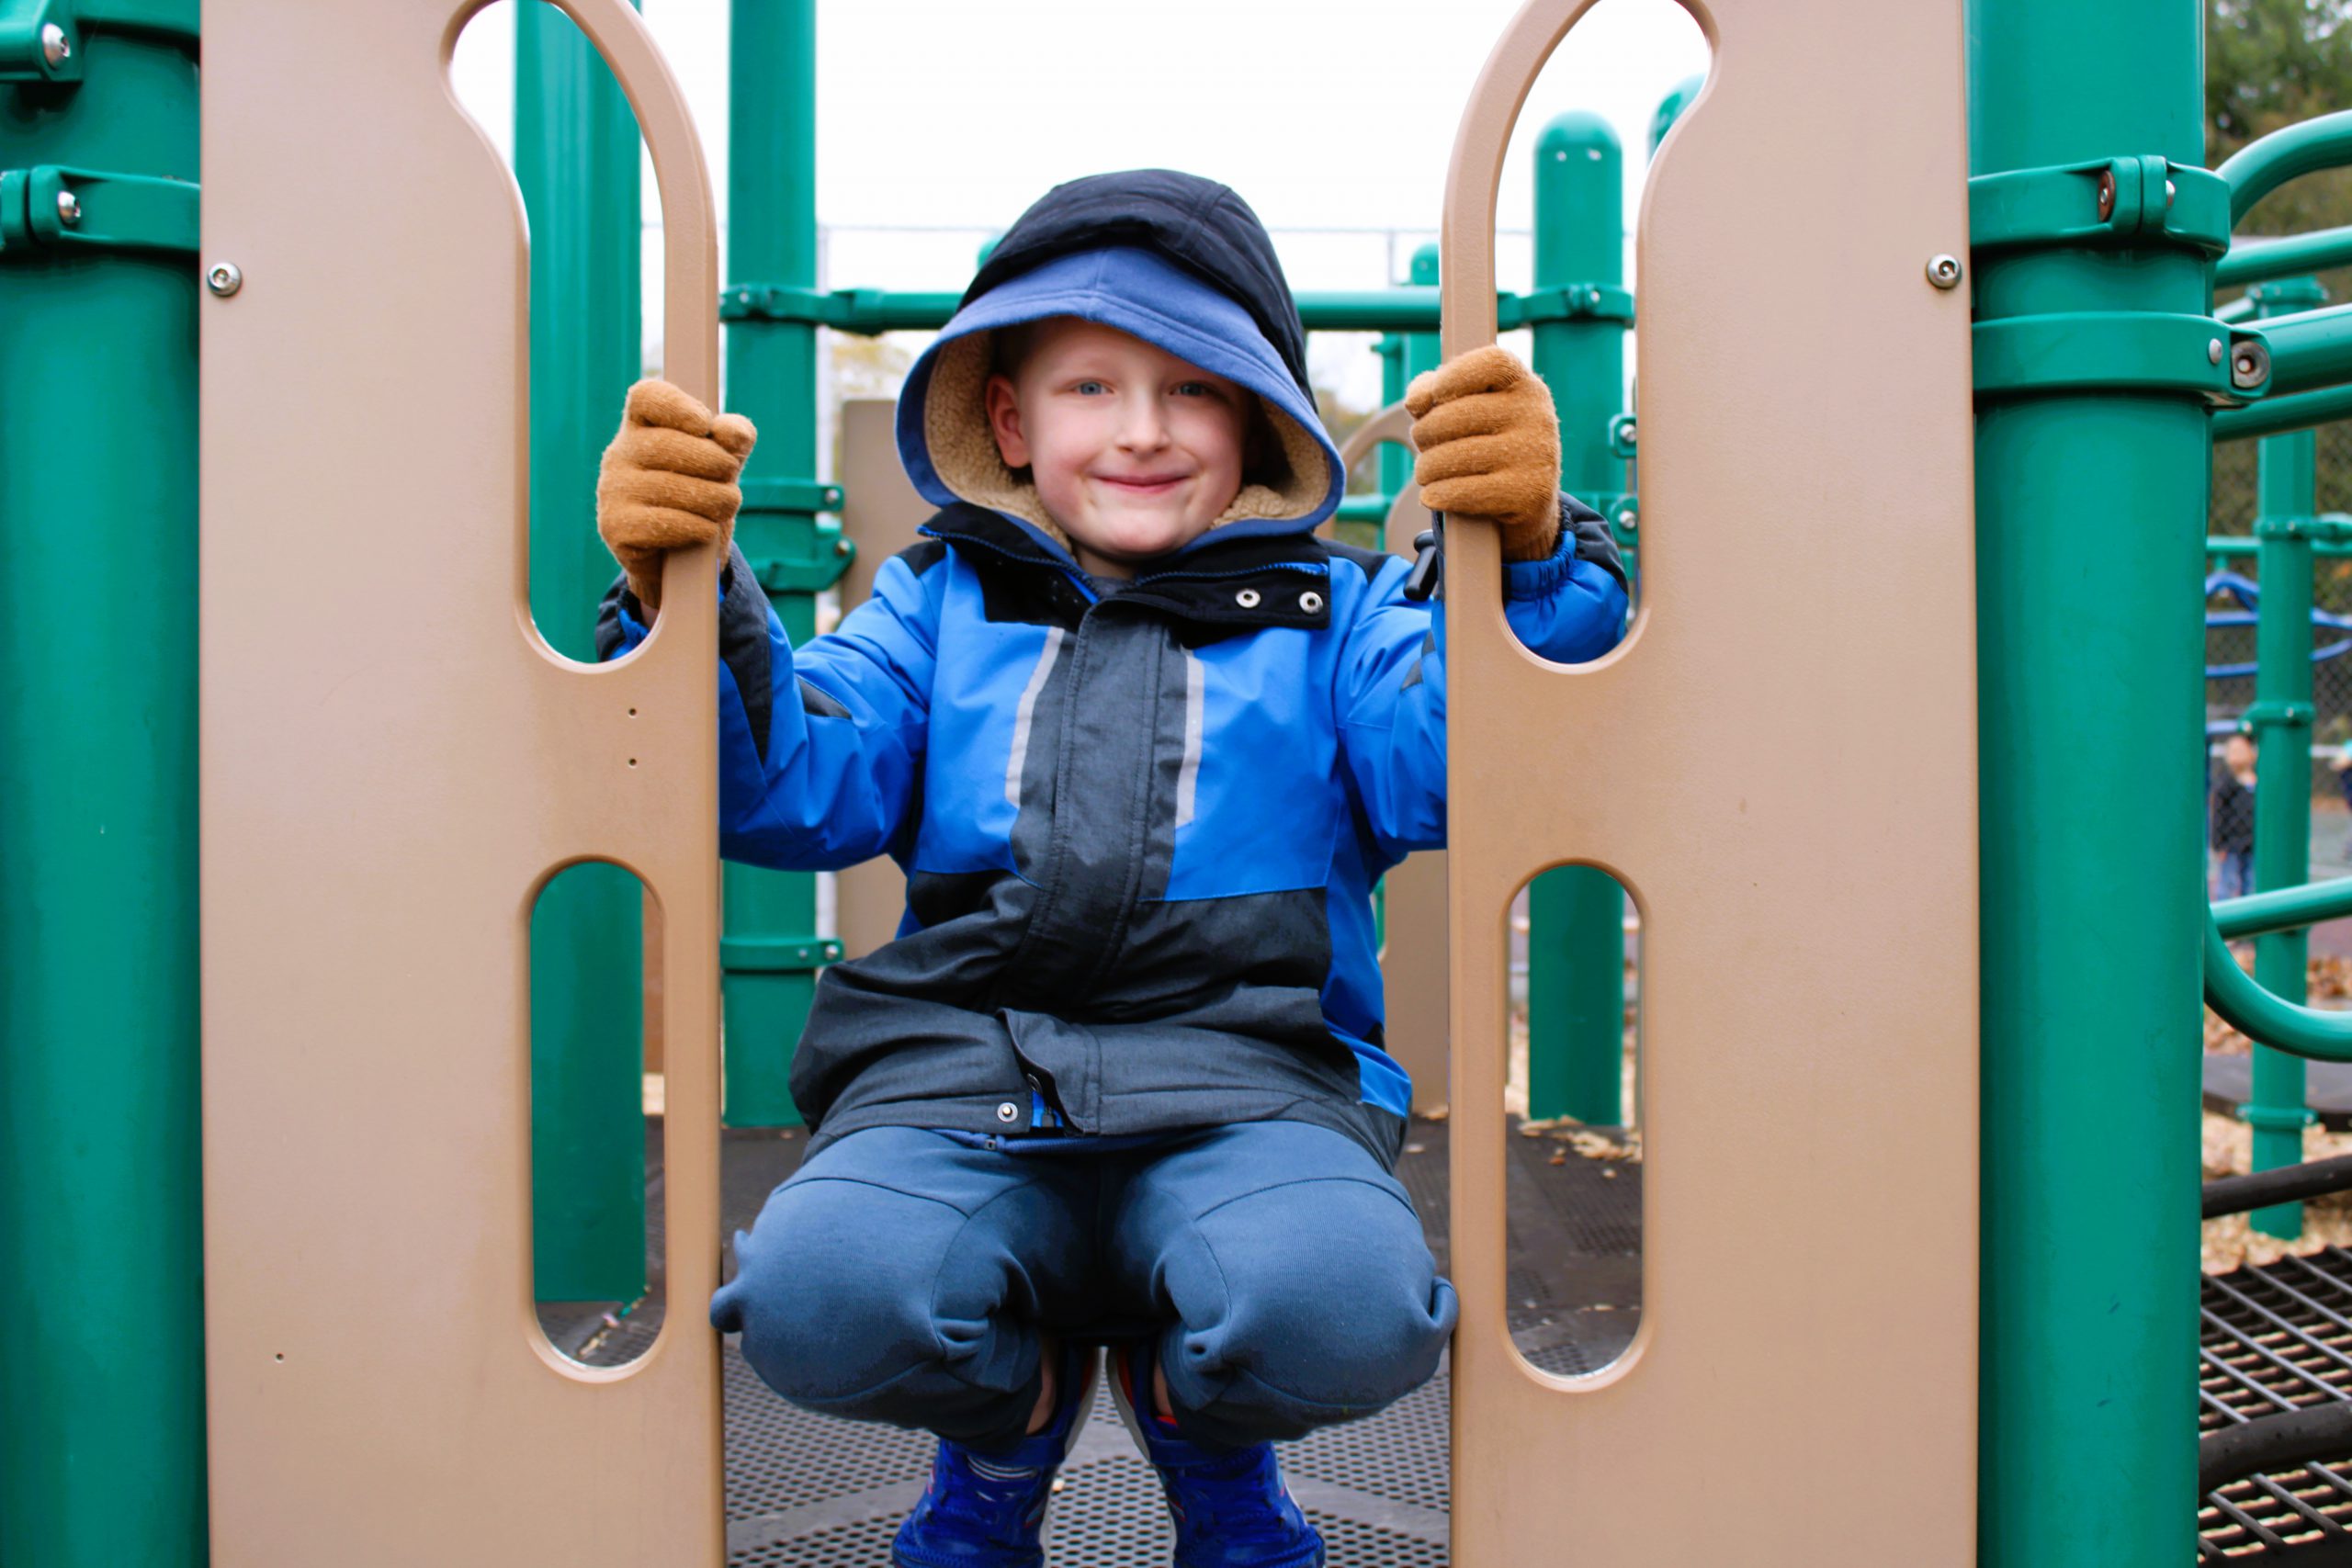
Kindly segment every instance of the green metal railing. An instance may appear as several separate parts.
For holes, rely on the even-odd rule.
[[[2314,588],[2312,531],[2282,525],[2311,517],[2316,507],[2315,441],[2308,431],[2268,437],[2259,446],[2256,533],[2262,592],[2257,605],[2256,693],[2245,722],[2271,761],[2257,771],[2255,808],[2255,886],[2268,892],[2301,885],[2308,875],[2311,827],[2310,780],[2302,761],[2312,730],[2312,615]],[[2253,1050],[2251,1091],[2240,1116],[2253,1129],[2251,1170],[2257,1172],[2302,1162],[2304,1131],[2313,1119],[2305,1105],[2305,1073],[2302,1059],[2258,1045]],[[2255,980],[2268,990],[2302,996],[2306,987],[2307,939],[2300,930],[2267,933],[2256,942]],[[2305,278],[2259,284],[2253,290],[2259,321],[2310,310],[2325,299],[2316,281]],[[2301,1205],[2289,1202],[2255,1211],[2250,1223],[2261,1233],[2287,1238],[2301,1234]]]
[[[0,6],[0,531],[17,594],[0,634],[0,1292],[9,1330],[0,1343],[0,1561],[15,1568],[196,1568],[207,1556],[198,1019],[197,695],[198,67],[196,5],[156,1],[135,8]]]

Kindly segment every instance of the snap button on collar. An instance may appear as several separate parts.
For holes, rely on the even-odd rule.
[[[1324,602],[1323,597],[1317,592],[1310,590],[1302,593],[1298,601],[1299,607],[1305,614],[1313,615],[1318,613],[1323,607]]]
[[[1261,595],[1258,590],[1251,588],[1243,588],[1236,593],[1236,602],[1241,608],[1250,609],[1257,607],[1261,602]]]
[[[1017,1105],[1011,1101],[1001,1102],[995,1111],[999,1120],[1007,1123],[1013,1122],[1018,1114]]]

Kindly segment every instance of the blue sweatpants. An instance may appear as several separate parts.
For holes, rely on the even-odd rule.
[[[1436,1269],[1406,1190],[1353,1139],[1305,1122],[1238,1123],[1125,1147],[1070,1138],[988,1146],[933,1131],[887,1127],[855,1132],[823,1148],[771,1195],[750,1234],[736,1235],[737,1275],[713,1297],[710,1318],[722,1332],[739,1332],[748,1363],[786,1399],[823,1414],[932,1430],[986,1452],[1008,1450],[1023,1436],[1040,1391],[1040,1337],[1148,1342],[1163,1371],[1180,1435],[1208,1446],[1240,1447],[1377,1412],[1429,1379],[1457,1316],[1454,1292]]]

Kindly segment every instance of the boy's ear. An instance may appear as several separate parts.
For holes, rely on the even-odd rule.
[[[999,372],[989,375],[984,389],[984,407],[989,426],[1006,468],[1020,470],[1031,462],[1026,441],[1023,433],[1015,389],[1010,377]]]

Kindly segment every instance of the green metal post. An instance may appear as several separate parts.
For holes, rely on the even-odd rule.
[[[587,39],[554,6],[532,2],[516,10],[515,171],[529,222],[531,244],[531,605],[538,628],[557,652],[593,663],[595,607],[616,568],[592,528],[598,456],[617,423],[626,389],[640,372],[639,136],[624,96]],[[533,914],[531,938],[532,1110],[535,1292],[542,1300],[634,1300],[645,1291],[641,886],[629,873],[609,864],[580,864],[560,874],[545,890]]]
[[[2266,438],[2258,444],[2257,541],[2261,594],[2258,602],[2256,699],[2246,717],[2262,750],[2256,793],[2255,890],[2269,891],[2299,886],[2309,879],[2311,784],[2308,752],[2312,732],[2313,553],[2309,536],[2287,526],[2315,513],[2315,435],[2304,431]],[[2304,1130],[2310,1123],[2303,1059],[2257,1044],[2253,1049],[2251,1096],[2240,1113],[2252,1129],[2252,1170],[2260,1171],[2302,1161]],[[2256,940],[2255,977],[2264,989],[2298,1000],[2306,998],[2307,931],[2299,930],[2265,935]],[[2306,310],[2324,301],[2324,292],[2313,278],[2257,285],[2251,289],[2260,319]],[[2289,1202],[2254,1212],[2254,1229],[2279,1238],[2299,1236],[2302,1228],[2302,1206]]]
[[[41,7],[0,7],[0,549],[17,590],[0,632],[0,1290],[9,1330],[0,1347],[0,1562],[25,1568],[193,1568],[206,1560],[198,998],[197,722],[197,415],[198,96],[195,6],[157,6],[148,29],[57,27],[44,51]],[[170,231],[113,222],[103,175],[173,179]]]
[[[2201,559],[2209,459],[2206,406],[2193,387],[2096,385],[2087,378],[1979,392],[1976,437],[1980,721],[1983,1161],[1979,1562],[1986,1568],[2143,1568],[2194,1557],[2201,881]],[[1967,0],[1969,119],[1973,175],[2149,154],[2193,166],[2202,162],[2200,8],[2195,0]],[[1976,334],[2072,312],[2207,312],[2207,259],[2159,234],[2123,249],[2079,237],[2096,223],[2086,197],[2075,235],[1974,253]],[[2086,1465],[2123,1506],[2085,1506]]]
[[[1592,867],[1564,867],[1538,875],[1529,890],[1529,1114],[1536,1120],[1569,1116],[1589,1123],[1612,1125],[1624,1122],[1622,1077],[1624,985],[1623,891],[1610,875]],[[1549,121],[1538,138],[1535,164],[1533,278],[1537,290],[1573,285],[1621,285],[1623,278],[1623,165],[1621,142],[1605,118],[1572,110]],[[1561,420],[1562,484],[1571,493],[1589,500],[1622,488],[1623,461],[1611,450],[1610,423],[1623,410],[1624,320],[1593,316],[1534,325],[1532,367],[1550,388]]]
[[[815,203],[816,20],[814,0],[734,0],[730,66],[729,273],[738,283],[813,288],[817,284],[818,240]],[[817,328],[805,322],[731,319],[727,325],[727,403],[757,424],[762,438],[745,475],[745,502],[736,537],[796,646],[815,635],[815,593],[833,581],[846,561],[837,528],[820,525],[817,487]],[[730,865],[726,868],[722,954],[725,1031],[725,1119],[731,1126],[790,1126],[801,1121],[787,1091],[790,1059],[809,1006],[820,957],[834,951],[818,942],[814,875]]]
[[[1695,98],[1704,85],[1704,73],[1686,77],[1670,89],[1654,112],[1648,133],[1648,151],[1653,156],[1674,124]]]

